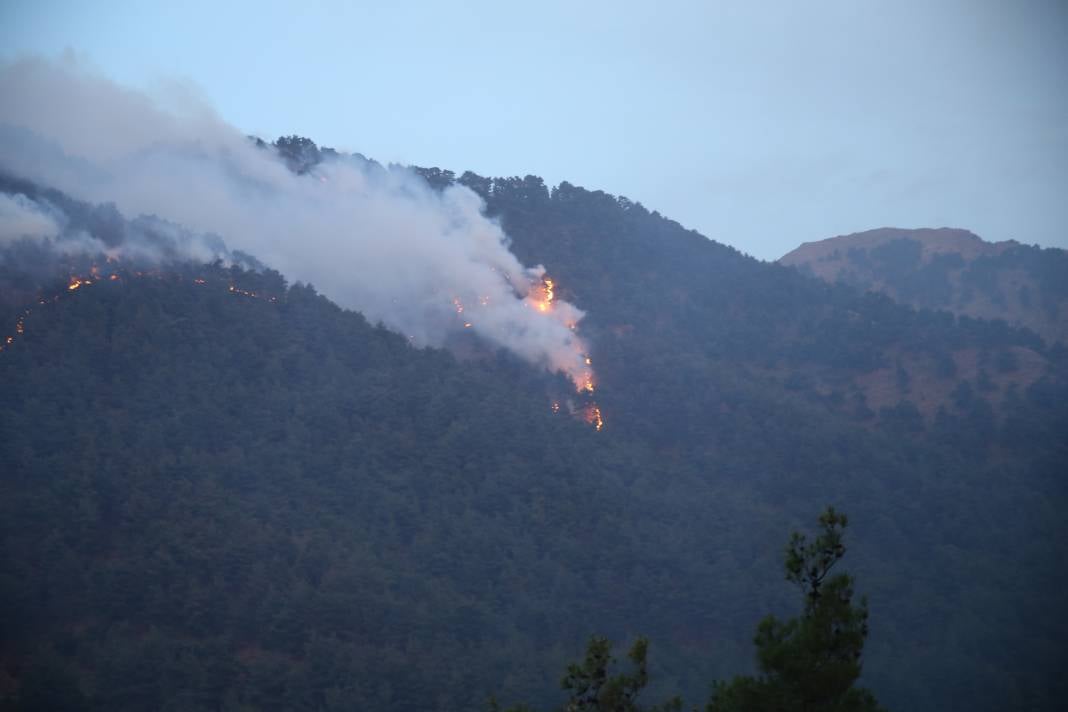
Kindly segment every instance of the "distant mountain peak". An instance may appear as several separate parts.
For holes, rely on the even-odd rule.
[[[1002,319],[1013,325],[1029,328],[1050,340],[1068,340],[1068,252],[1024,245],[1014,240],[990,242],[969,231],[956,228],[905,229],[886,227],[803,244],[782,257],[778,262],[829,282],[843,282],[864,290],[881,292],[914,307],[944,309],[960,315],[990,319]]]
[[[909,229],[889,227],[875,229],[804,243],[778,260],[782,264],[795,266],[831,256],[836,250],[869,249],[892,241],[906,239],[921,243],[923,257],[928,258],[934,254],[957,253],[966,259],[977,257],[981,255],[996,255],[1020,244],[1014,240],[988,242],[969,230],[950,227]]]

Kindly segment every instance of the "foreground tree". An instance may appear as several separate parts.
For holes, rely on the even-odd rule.
[[[760,676],[736,676],[731,682],[716,682],[705,712],[882,712],[870,692],[853,686],[861,672],[861,656],[868,629],[866,600],[853,604],[854,582],[846,573],[830,577],[831,570],[844,555],[843,532],[848,523],[847,517],[830,507],[819,517],[820,531],[813,540],[795,531],[786,547],[785,576],[804,593],[804,607],[801,616],[784,621],[770,615],[760,622],[755,639]],[[569,694],[569,701],[560,709],[566,712],[667,712],[683,710],[683,703],[677,697],[659,706],[644,708],[637,704],[638,695],[647,684],[647,640],[639,637],[628,654],[634,672],[608,675],[613,661],[610,642],[604,637],[592,637],[588,644],[584,662],[570,664],[561,685]],[[504,712],[532,712],[531,708],[521,705]],[[491,712],[500,712],[495,702],[491,701]]]
[[[611,651],[612,644],[606,637],[593,636],[588,643],[585,659],[580,663],[573,663],[568,666],[567,673],[561,682],[561,687],[570,694],[566,704],[560,708],[563,712],[677,712],[682,709],[681,699],[675,698],[661,705],[643,707],[638,704],[637,698],[648,682],[647,662],[648,642],[645,638],[638,638],[627,653],[633,667],[631,673],[623,672],[610,676],[609,671],[614,661]],[[504,712],[533,712],[531,708],[522,705],[508,709]],[[490,702],[492,712],[498,712],[499,708],[494,700]]]
[[[843,532],[848,522],[847,517],[831,507],[819,517],[820,533],[811,541],[801,533],[793,534],[786,551],[786,578],[800,587],[804,594],[804,608],[801,616],[784,621],[768,615],[759,625],[755,639],[760,676],[736,676],[731,682],[717,682],[705,712],[873,712],[881,709],[869,691],[853,686],[861,672],[861,655],[868,629],[866,600],[854,605],[854,581],[849,575],[841,574],[828,578],[832,568],[844,555]]]

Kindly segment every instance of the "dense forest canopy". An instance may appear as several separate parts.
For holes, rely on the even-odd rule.
[[[768,612],[786,615],[794,603],[779,574],[782,535],[832,503],[851,513],[856,547],[851,569],[864,584],[871,618],[862,682],[887,709],[1055,709],[1068,691],[1059,672],[1068,625],[1063,609],[1066,551],[1064,462],[1068,462],[1068,352],[1027,329],[910,306],[745,256],[624,198],[535,178],[491,178],[416,168],[435,189],[461,183],[480,195],[524,264],[544,264],[560,295],[587,312],[580,331],[591,342],[604,429],[551,405],[573,389],[566,379],[464,335],[447,349],[413,348],[401,337],[219,243],[217,261],[156,261],[150,268],[16,242],[1,247],[0,304],[13,339],[0,354],[0,626],[0,694],[14,706],[39,700],[74,709],[470,709],[490,696],[550,704],[560,663],[575,658],[592,632],[620,640],[643,634],[654,643],[651,698],[668,692],[705,700],[712,682],[752,670],[752,625]],[[171,244],[187,237],[113,208],[69,202],[89,231]],[[319,160],[357,160],[375,170],[392,170],[291,137],[276,144],[294,171],[312,175]],[[72,291],[70,279],[95,267],[105,276]],[[7,194],[47,189],[8,180]]]

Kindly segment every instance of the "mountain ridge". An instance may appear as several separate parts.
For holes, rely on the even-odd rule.
[[[1048,340],[1068,343],[1068,288],[1068,251],[1024,245],[1013,240],[991,243],[968,231],[950,228],[918,229],[882,228],[805,243],[777,261],[829,282],[842,282],[863,290],[875,290],[918,308],[935,308],[973,317],[1002,320],[1034,331]]]
[[[270,270],[178,263],[153,276],[95,283],[28,317],[24,335],[0,356],[5,405],[0,411],[0,600],[6,644],[0,694],[38,686],[74,688],[88,708],[457,709],[477,707],[487,695],[546,702],[559,666],[590,632],[651,636],[655,679],[699,704],[711,680],[739,672],[751,655],[752,628],[761,615],[790,605],[779,575],[783,532],[833,501],[856,523],[852,570],[873,611],[864,682],[890,708],[932,710],[951,706],[1056,708],[1064,687],[1054,668],[1067,625],[1062,613],[1064,526],[1065,355],[1026,330],[908,306],[748,258],[628,200],[562,183],[551,190],[534,176],[494,179],[436,171],[479,192],[524,264],[545,264],[561,295],[588,311],[580,332],[590,340],[606,424],[602,432],[550,409],[555,397],[573,386],[498,349],[464,361],[441,349],[424,349]],[[884,406],[859,399],[854,379],[894,366],[899,354],[930,363],[930,377],[947,392],[927,415],[910,398],[931,384],[899,382]],[[1008,370],[998,406],[978,373],[954,365],[962,351],[985,357],[993,381],[1001,354],[1024,348],[1043,359],[1036,378],[1012,387]],[[42,284],[20,261],[0,261],[0,285]],[[67,256],[53,264],[48,290],[65,290],[74,265]],[[246,298],[243,292],[277,295],[277,302]]]

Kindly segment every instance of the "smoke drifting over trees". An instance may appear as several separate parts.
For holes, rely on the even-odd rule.
[[[407,169],[384,169],[359,157],[336,154],[310,168],[295,172],[288,157],[262,147],[225,122],[187,89],[176,85],[152,95],[116,85],[73,60],[51,61],[28,59],[0,67],[0,171],[96,204],[112,202],[127,217],[142,215],[174,232],[188,227],[186,238],[169,242],[188,249],[188,258],[202,260],[225,255],[221,241],[195,235],[220,235],[228,247],[251,254],[292,279],[312,283],[337,302],[403,333],[418,345],[441,345],[452,331],[466,328],[538,365],[567,372],[577,383],[585,369],[585,347],[569,327],[581,319],[582,311],[558,300],[549,314],[531,308],[525,298],[544,272],[539,266],[526,267],[509,251],[507,238],[497,223],[482,215],[482,199],[463,185],[436,192]],[[47,202],[14,194],[0,202],[0,240],[50,237],[64,231],[65,216]],[[68,233],[64,249],[78,248]]]

